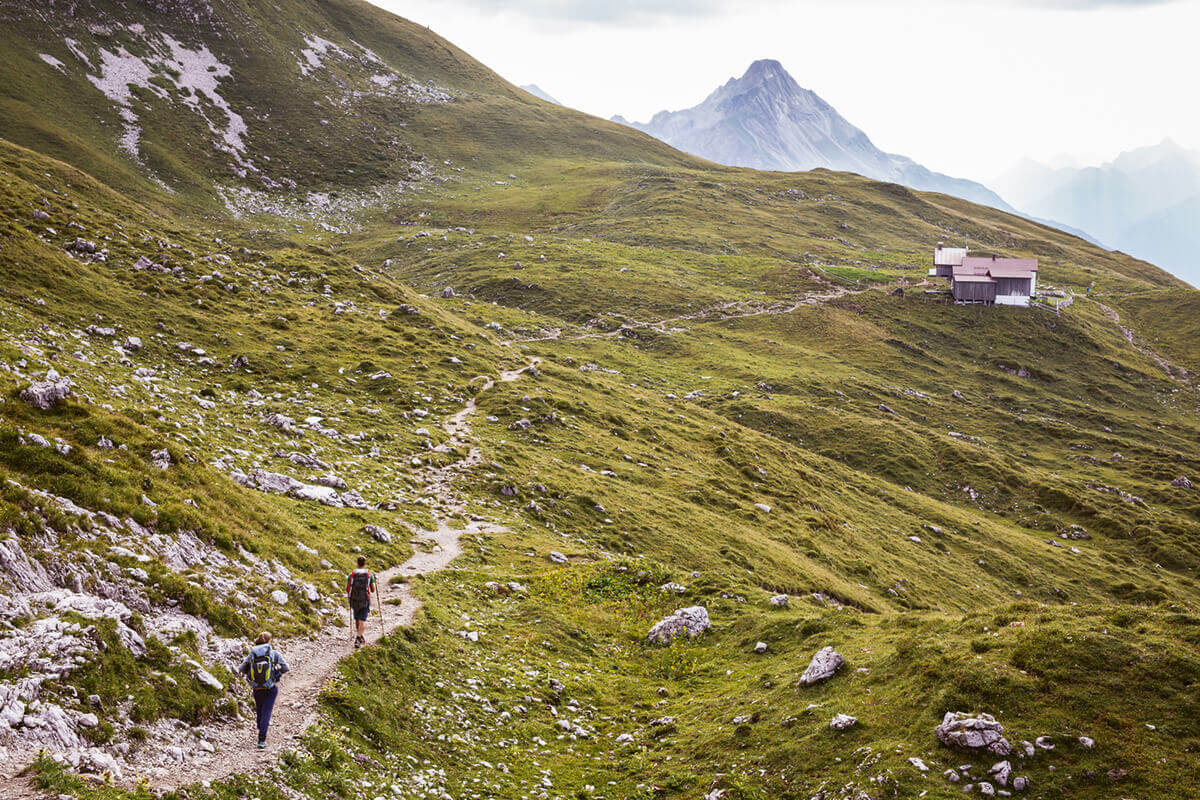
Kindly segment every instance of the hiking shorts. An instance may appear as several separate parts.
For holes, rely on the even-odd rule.
[[[360,608],[352,608],[353,616],[355,621],[365,622],[369,620],[371,607],[368,605]]]

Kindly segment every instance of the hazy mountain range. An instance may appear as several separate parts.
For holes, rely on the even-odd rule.
[[[879,180],[899,183],[919,190],[940,192],[1012,212],[1014,208],[983,184],[937,173],[905,157],[880,151],[863,131],[851,124],[817,94],[800,86],[777,60],[755,61],[741,78],[732,78],[695,107],[679,111],[661,111],[646,123],[630,122],[619,116],[612,119],[643,131],[679,149],[722,164],[778,171],[801,171],[821,167],[855,173]]]
[[[1034,215],[1050,217],[1085,229],[1105,245],[1150,261],[1195,284],[1200,284],[1200,200],[1200,153],[1189,151],[1168,140],[1157,145],[1126,152],[1104,165],[1082,168],[1054,168],[1026,159],[992,184],[1022,210]]]

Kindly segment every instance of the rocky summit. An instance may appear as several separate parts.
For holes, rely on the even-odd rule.
[[[428,29],[356,0],[76,0],[70,3],[8,0],[0,8],[0,797],[545,800],[960,797],[1181,797],[1196,781],[1200,683],[1200,294],[1155,266],[989,206],[841,171],[763,172],[705,162],[641,132],[535,98]],[[935,245],[969,239],[973,255],[1039,260],[1031,307],[955,305],[931,270]],[[755,109],[779,91],[778,120],[805,111],[850,153],[875,159],[868,142],[769,63],[720,97]],[[256,748],[254,699],[238,667],[262,631],[289,663],[263,749]],[[362,556],[379,589],[358,648],[347,605],[348,574]]]
[[[905,157],[880,151],[863,131],[850,123],[815,92],[802,88],[777,60],[756,60],[740,78],[731,78],[695,107],[678,111],[661,111],[644,123],[630,122],[618,116],[614,120],[641,130],[682,150],[721,164],[767,170],[795,171],[822,168],[855,173],[925,191],[941,192],[1008,211],[1014,210],[999,196],[980,183],[936,173]]]

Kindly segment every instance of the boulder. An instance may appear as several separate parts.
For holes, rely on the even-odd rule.
[[[140,338],[135,336],[129,336],[122,342],[122,348],[127,351],[134,352],[141,350],[143,346],[143,344]]]
[[[455,290],[451,287],[445,287],[440,294],[443,299],[451,299],[456,297]]]
[[[334,488],[299,483],[288,492],[295,499],[318,502],[331,507],[346,507],[342,496]]]
[[[304,485],[287,475],[265,471],[260,469],[255,469],[248,476],[254,488],[270,493],[286,494]]]
[[[320,476],[315,479],[316,484],[341,490],[347,489],[347,485],[344,479],[337,475],[331,473]]]
[[[700,635],[711,627],[708,612],[704,606],[694,606],[677,610],[672,614],[656,623],[649,631],[647,639],[648,644],[668,644],[677,637],[686,636],[690,639]]]
[[[272,413],[263,420],[268,424],[278,428],[286,432],[290,432],[293,430],[295,423],[294,419],[285,415],[277,413]]]
[[[36,382],[20,392],[19,398],[31,406],[41,410],[48,410],[71,395],[72,381],[68,378],[60,377],[57,372],[51,370],[44,380]]]
[[[856,717],[839,713],[831,721],[829,725],[831,729],[840,731],[848,729],[856,725],[858,721]]]
[[[345,507],[363,510],[367,510],[371,507],[360,494],[357,490],[351,490],[340,494],[340,500]]]
[[[830,646],[826,646],[815,654],[799,681],[800,685],[811,685],[826,680],[834,675],[839,668],[844,665],[846,659]]]
[[[779,594],[771,597],[768,602],[772,607],[781,608],[789,608],[789,597],[785,594]]]
[[[195,671],[194,676],[199,683],[210,688],[220,691],[224,691],[224,686],[219,680],[206,670],[198,667]]]
[[[1189,478],[1181,475],[1172,481],[1172,486],[1177,488],[1188,489],[1192,489],[1193,485]]]
[[[1011,746],[1003,736],[1003,727],[993,716],[983,713],[973,715],[961,712],[947,712],[942,722],[935,730],[938,740],[944,746],[966,751],[985,752],[1000,756],[1009,756],[1013,751]]]
[[[362,531],[370,536],[377,541],[387,544],[392,543],[392,535],[383,527],[375,525],[364,525]]]

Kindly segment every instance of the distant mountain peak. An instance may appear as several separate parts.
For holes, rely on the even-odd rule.
[[[941,192],[1009,211],[1013,210],[998,196],[980,184],[935,173],[906,158],[887,154],[877,148],[865,133],[842,117],[834,108],[814,92],[799,85],[777,59],[755,60],[740,77],[732,77],[694,108],[674,112],[660,111],[646,123],[627,123],[682,150],[727,165],[779,171],[801,171],[822,167],[897,183],[920,190]]]
[[[777,59],[761,59],[753,62],[742,76],[741,81],[764,81],[772,78],[783,77],[791,80],[791,76]]]
[[[529,84],[518,87],[525,91],[545,101],[558,105],[562,105],[562,103],[535,84]]]

